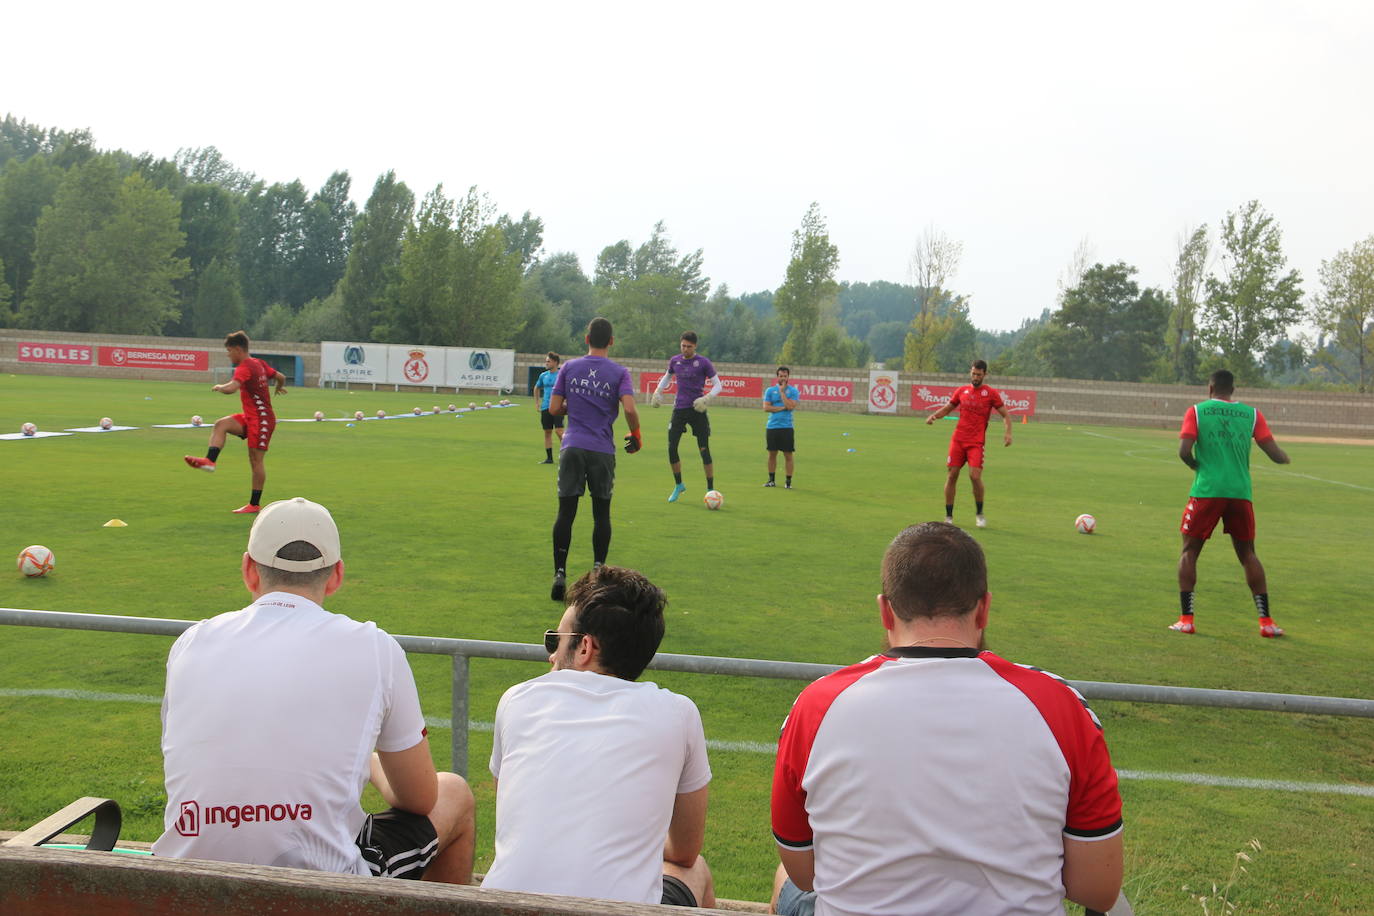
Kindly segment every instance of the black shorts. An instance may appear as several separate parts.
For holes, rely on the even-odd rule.
[[[579,497],[587,490],[593,498],[609,500],[612,496],[614,483],[616,457],[614,453],[606,453],[573,447],[565,447],[561,450],[558,471],[557,493],[560,498]]]
[[[545,430],[552,430],[556,428],[560,429],[564,427],[564,415],[553,416],[548,409],[541,409],[540,413],[541,427]]]
[[[392,808],[374,815],[368,815],[355,840],[366,861],[372,876],[411,879],[421,879],[426,868],[438,851],[437,833],[430,819],[426,816]]]
[[[674,409],[672,415],[669,428],[669,438],[675,440],[680,437],[685,429],[690,427],[695,438],[700,442],[704,444],[710,435],[710,425],[707,413],[697,411],[691,407]]]
[[[766,428],[766,447],[767,451],[790,453],[794,452],[794,428],[788,427],[786,428]]]
[[[697,907],[699,904],[690,888],[683,882],[675,876],[664,874],[662,880],[663,887],[662,891],[661,904],[665,905],[687,907]]]

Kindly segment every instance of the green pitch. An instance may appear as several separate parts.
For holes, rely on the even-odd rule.
[[[1275,617],[1290,636],[1262,641],[1239,567],[1224,537],[1203,552],[1197,600],[1199,634],[1188,638],[1165,630],[1176,615],[1177,524],[1190,479],[1171,432],[1019,423],[1010,450],[989,435],[987,529],[974,532],[988,552],[993,598],[989,646],[1000,654],[1074,678],[1370,698],[1374,448],[1286,442],[1281,419],[1274,427],[1294,463],[1280,468],[1254,453],[1259,554],[1267,567]],[[858,661],[881,645],[874,598],[883,546],[903,526],[942,515],[943,459],[952,421],[927,427],[915,420],[798,412],[796,490],[764,489],[763,411],[717,408],[711,414],[721,512],[703,509],[701,468],[683,448],[687,496],[672,506],[664,440],[669,412],[643,406],[645,451],[619,459],[611,562],[641,568],[671,596],[665,651],[835,663]],[[302,495],[329,505],[341,528],[348,580],[329,608],[378,623],[392,633],[535,642],[561,613],[547,598],[555,486],[530,398],[511,409],[377,422],[280,424],[269,455],[266,500]],[[0,443],[5,492],[3,553],[42,543],[56,552],[56,572],[38,581],[0,573],[0,606],[196,619],[245,605],[237,570],[251,518],[229,514],[249,495],[244,445],[231,439],[213,476],[185,468],[182,454],[203,454],[207,430],[146,428],[237,411],[239,401],[190,384],[0,376],[0,433],[31,419],[45,430],[94,425],[103,415],[140,430]],[[1141,913],[1200,913],[1195,896],[1229,880],[1237,851],[1253,854],[1230,896],[1246,913],[1374,912],[1374,721],[1358,719],[1096,702],[1118,768],[1155,777],[1125,779],[1127,890]],[[80,795],[114,796],[126,808],[126,837],[151,841],[162,827],[158,705],[168,638],[0,626],[0,829],[20,829]],[[672,674],[654,679],[695,699],[716,749],[707,852],[722,896],[765,900],[775,859],[767,820],[771,756],[748,748],[772,741],[801,683]],[[277,402],[282,417],[409,412],[472,396],[298,389]],[[488,724],[504,688],[542,672],[539,665],[474,660],[471,718]],[[474,730],[469,765],[480,806],[479,869],[490,863],[493,822],[488,733]],[[427,715],[448,718],[448,659],[411,655]],[[1365,795],[1197,785],[1196,775],[1361,787]],[[576,526],[570,574],[590,566],[590,507]],[[914,772],[893,803],[920,804],[922,775]],[[1076,535],[1072,520],[1082,511],[1098,517],[1098,534]],[[973,509],[965,479],[955,520],[971,526]],[[448,766],[448,731],[433,729],[439,765]]]

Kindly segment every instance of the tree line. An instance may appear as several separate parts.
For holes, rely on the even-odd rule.
[[[811,204],[793,235],[791,257],[776,289],[736,296],[703,274],[703,251],[680,251],[660,221],[641,242],[622,238],[603,247],[589,276],[573,252],[545,252],[541,218],[500,213],[475,186],[453,196],[441,185],[419,197],[391,171],[377,178],[361,210],[353,201],[351,176],[339,170],[313,192],[298,181],[269,183],[232,165],[213,147],[180,150],[171,160],[97,148],[89,131],[41,128],[8,115],[0,124],[0,325],[46,330],[212,337],[243,326],[259,339],[306,341],[330,339],[577,352],[587,320],[600,313],[613,320],[622,357],[667,357],[686,327],[701,335],[702,352],[719,361],[855,367],[879,364],[915,372],[959,372],[981,356],[1000,374],[1195,383],[1223,362],[1248,383],[1328,383],[1368,389],[1374,369],[1374,235],[1322,262],[1320,290],[1304,300],[1303,278],[1286,266],[1278,223],[1254,200],[1227,214],[1214,233],[1202,226],[1181,238],[1170,289],[1139,288],[1132,265],[1095,260],[1085,242],[1066,271],[1056,306],[1011,332],[980,331],[969,320],[969,295],[954,290],[962,245],[931,226],[914,244],[907,282],[838,283],[840,256],[818,205]],[[1288,330],[1303,321],[1321,329],[1317,340],[1289,339]]]

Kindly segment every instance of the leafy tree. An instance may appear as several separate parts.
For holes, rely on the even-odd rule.
[[[944,340],[954,332],[957,323],[951,309],[962,301],[955,299],[945,302],[949,297],[945,289],[947,282],[956,274],[962,255],[962,243],[951,239],[931,225],[924,232],[911,256],[910,271],[913,284],[919,291],[917,308],[904,342],[904,369],[910,372],[928,372],[938,369],[938,353]]]
[[[215,146],[198,148],[183,148],[178,150],[175,156],[175,163],[184,176],[188,184],[208,184],[223,188],[237,195],[246,195],[255,183],[255,175],[237,170]]]
[[[401,250],[398,292],[394,313],[381,329],[381,340],[431,345],[451,343],[452,323],[445,329],[445,313],[454,301],[453,280],[449,256],[456,207],[439,186],[425,196],[420,206],[416,222],[407,232]]]
[[[606,247],[598,257],[594,283],[603,290],[603,313],[614,325],[618,352],[626,356],[665,357],[676,351],[680,334],[686,330],[689,316],[704,300],[709,289],[709,279],[702,275],[703,252],[699,250],[683,255],[670,242],[664,222],[655,225],[649,240],[634,249],[626,239]]]
[[[244,326],[242,298],[238,286],[238,271],[227,255],[225,260],[216,257],[190,277],[191,293],[188,304],[190,332],[193,337],[214,338]]]
[[[721,284],[708,299],[692,312],[687,322],[700,335],[702,342],[701,351],[716,362],[770,363],[778,352],[785,338],[784,330],[773,314],[761,315],[742,301],[731,296],[726,285]]]
[[[1055,376],[1130,381],[1140,380],[1163,352],[1168,309],[1167,301],[1160,291],[1150,288],[1141,291],[1132,277],[1137,269],[1121,261],[1111,265],[1096,264],[1085,273],[1078,285],[1065,291],[1061,308],[1055,312],[1038,345],[1040,354]]]
[[[103,156],[71,170],[59,189],[54,202],[40,218],[37,230],[34,277],[23,320],[45,329],[108,333],[157,334],[179,314],[174,284],[189,270],[186,259],[175,256],[186,240],[179,226],[179,206],[168,192],[152,187],[142,176],[133,173],[121,181],[114,161]]]
[[[1330,335],[1333,346],[1353,358],[1354,372],[1341,374],[1356,385],[1359,392],[1368,392],[1374,373],[1374,234],[1322,262],[1320,270],[1322,290],[1315,298],[1316,313],[1315,318],[1322,331]],[[1340,360],[1326,359],[1324,364],[1339,372]]]
[[[354,223],[353,240],[340,288],[344,330],[343,339],[352,340],[385,339],[373,336],[374,326],[383,320],[383,316],[395,312],[394,295],[399,276],[403,240],[410,225],[414,208],[414,195],[403,182],[397,181],[394,171],[389,171],[378,178],[363,211]]]
[[[1016,331],[1007,332],[1011,340],[995,357],[988,357],[990,369],[994,374],[1027,377],[1050,377],[1053,373],[1047,361],[1041,356],[1042,346],[1049,332],[1052,319],[1052,312],[1047,307],[1038,317],[1025,319]]]
[[[1220,227],[1222,277],[1208,277],[1207,294],[1198,315],[1198,332],[1202,343],[1216,351],[1242,382],[1253,383],[1261,378],[1258,359],[1270,346],[1283,337],[1287,328],[1301,318],[1301,277],[1295,269],[1285,272],[1286,258],[1281,249],[1281,232],[1275,220],[1253,199],[1235,211],[1229,212]]]
[[[576,350],[568,325],[545,293],[540,278],[532,272],[523,279],[518,296],[518,327],[510,344],[519,352],[538,353],[550,350],[566,354]]]
[[[4,168],[11,161],[22,162],[39,157],[46,157],[57,167],[64,170],[89,159],[94,155],[94,141],[89,131],[84,129],[66,131],[56,128],[42,128],[8,114],[0,122],[0,168]]]
[[[328,296],[343,277],[351,245],[351,234],[358,210],[350,198],[351,179],[346,171],[333,173],[318,192],[312,197],[303,214],[301,247],[288,270],[287,302],[294,305]]]
[[[793,233],[792,256],[786,271],[786,278],[775,294],[774,303],[777,313],[790,329],[779,358],[784,363],[799,365],[816,365],[817,333],[828,318],[834,322],[839,288],[834,278],[839,262],[838,248],[830,242],[825,222],[817,203],[813,202],[804,216],[800,227]]]
[[[568,333],[576,342],[580,342],[588,322],[600,312],[602,304],[601,292],[584,273],[576,255],[571,252],[558,252],[538,262],[531,270],[530,277],[535,281],[557,316],[567,325]]]
[[[11,308],[12,298],[12,291],[4,279],[4,262],[0,259],[0,326],[13,326],[14,315]]]
[[[505,214],[498,218],[496,224],[506,238],[508,252],[519,254],[523,271],[527,271],[538,263],[542,251],[544,225],[542,219],[536,218],[527,209],[518,223]]]
[[[518,297],[524,266],[521,252],[509,250],[507,235],[491,218],[491,207],[473,186],[458,210],[454,237],[450,252],[455,288],[455,324],[451,344],[462,346],[506,346],[518,328]]]
[[[874,359],[884,363],[895,358],[898,362],[897,368],[904,364],[904,353],[905,341],[909,325],[909,321],[884,321],[871,326],[866,336],[866,340]]]
[[[0,259],[6,266],[0,278],[7,282],[12,292],[12,304],[16,310],[22,306],[33,276],[37,226],[42,210],[53,202],[65,174],[45,156],[35,156],[22,161],[14,160],[0,172]]]
[[[1205,224],[1180,238],[1173,274],[1173,299],[1168,328],[1169,351],[1167,380],[1184,383],[1197,381],[1199,358],[1196,337],[1196,315],[1206,283],[1210,244],[1207,226]]]
[[[239,262],[247,319],[251,324],[269,303],[281,302],[295,310],[304,301],[291,298],[301,292],[293,286],[291,271],[300,258],[305,242],[306,211],[308,206],[307,191],[298,179],[290,184],[275,183],[269,186],[259,182],[250,189],[240,207]]]

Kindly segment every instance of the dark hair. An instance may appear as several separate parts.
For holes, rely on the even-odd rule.
[[[988,368],[988,364],[983,359],[979,359],[972,362],[971,368],[975,368],[986,372]]]
[[[590,347],[599,349],[606,348],[610,345],[613,335],[611,322],[603,317],[594,317],[587,326],[587,341]]]
[[[323,587],[333,570],[333,565],[321,569],[303,572],[277,569],[256,563],[263,591],[278,589],[294,591],[314,591]],[[296,540],[288,543],[279,549],[275,555],[279,559],[300,561],[318,559],[323,555],[315,545],[303,540]]]
[[[224,342],[225,347],[235,347],[248,350],[250,346],[250,342],[246,332],[242,330],[238,330],[227,335]]]
[[[1210,374],[1210,382],[1215,392],[1224,395],[1233,393],[1235,380],[1232,372],[1225,369],[1219,369]]]
[[[560,363],[561,361],[560,355],[550,350],[546,355],[547,359],[551,359],[557,363]]]
[[[790,378],[790,368],[786,366],[778,366],[776,372],[780,373],[783,372],[787,372]]]
[[[942,522],[928,522],[905,529],[889,544],[882,563],[882,589],[898,617],[907,622],[920,617],[959,617],[971,612],[987,590],[987,574],[984,554],[978,542],[960,528]]]
[[[682,333],[680,340],[689,342],[693,344],[698,344],[698,335],[693,331],[688,330]]]
[[[664,615],[667,599],[663,592],[639,572],[621,567],[601,566],[585,574],[567,590],[566,601],[577,610],[571,629],[596,638],[600,646],[600,664],[610,674],[629,681],[637,679],[657,652],[665,631]]]

